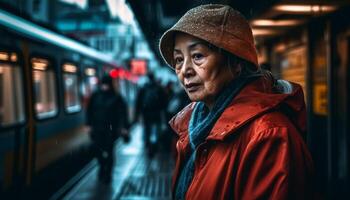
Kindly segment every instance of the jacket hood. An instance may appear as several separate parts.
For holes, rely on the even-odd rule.
[[[207,138],[208,139],[223,140],[228,136],[235,133],[240,128],[251,121],[266,113],[277,110],[285,114],[297,128],[304,137],[306,132],[306,111],[303,92],[300,85],[293,83],[289,83],[289,91],[284,89],[286,85],[277,80],[279,92],[276,92],[276,87],[274,87],[271,81],[264,77],[262,77],[247,85],[242,90],[234,99],[228,107],[226,108],[213,127]],[[192,102],[170,120],[169,124],[179,136],[180,138],[185,138],[188,134],[188,126],[192,112],[196,102]]]

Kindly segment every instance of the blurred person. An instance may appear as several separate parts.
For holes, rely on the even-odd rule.
[[[252,31],[247,21],[239,12],[228,6],[216,4],[209,4],[196,7],[190,10],[171,28],[164,33],[160,40],[160,52],[166,62],[173,68],[192,103],[187,106],[169,121],[172,127],[179,136],[177,147],[178,152],[172,187],[174,199],[279,199],[313,199],[312,179],[313,181],[313,163],[303,137],[306,133],[306,113],[303,92],[299,85],[285,81],[274,79],[270,72],[263,70],[259,67]]]
[[[176,86],[176,87],[173,85],[174,90],[173,88],[172,96],[169,98],[167,106],[167,119],[171,120],[170,119],[187,105],[191,102],[186,93],[184,89],[180,86]]]
[[[142,87],[138,93],[136,98],[136,102],[135,117],[134,122],[138,121],[141,117],[143,123],[144,131],[144,144],[148,152],[148,155],[151,157],[156,153],[157,149],[158,141],[160,136],[161,126],[162,121],[164,117],[164,108],[166,104],[166,97],[165,93],[163,89],[155,79],[154,75],[151,73],[147,74],[149,82]]]
[[[106,183],[110,183],[112,176],[112,172],[114,161],[114,142],[119,136],[128,137],[128,125],[129,127],[128,118],[127,105],[121,95],[115,90],[112,77],[105,75],[101,81],[98,90],[93,93],[88,104],[87,111],[87,125],[91,127],[90,135],[93,145],[94,153],[100,166],[98,175],[100,180]]]
[[[169,100],[166,111],[167,111],[167,121],[170,121],[173,116],[175,115],[191,102],[187,95],[185,91],[182,87],[177,85],[173,85],[174,90],[173,94]],[[176,136],[178,136],[170,126],[166,126],[168,127],[166,134],[169,138],[168,150],[170,150],[173,157],[174,158],[176,159],[177,154],[176,149],[176,144],[178,137]]]
[[[173,98],[174,95],[173,82],[169,81],[163,88],[164,92],[164,116],[164,120],[161,120],[161,134],[160,141],[164,151],[168,152],[168,150],[170,150],[171,145],[170,145],[172,137],[172,135],[168,133],[172,131],[172,130],[167,122],[169,121],[171,116],[168,111],[168,108],[172,98]]]

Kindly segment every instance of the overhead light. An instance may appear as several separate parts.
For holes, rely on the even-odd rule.
[[[259,20],[254,20],[250,23],[254,26],[293,26],[298,25],[302,23],[302,21],[298,20],[272,20],[263,19]]]
[[[130,7],[125,1],[126,0],[106,0],[110,14],[113,17],[119,17],[123,23],[128,24],[132,24],[134,20],[134,16],[132,11]]]
[[[67,4],[71,4],[75,5],[74,4],[83,9],[86,9],[88,5],[88,1],[86,0],[59,0],[62,2],[69,3]]]
[[[279,33],[280,32],[274,31],[276,30],[266,29],[257,29],[253,28],[252,31],[253,35],[256,36],[260,36],[275,35]]]
[[[337,7],[336,6],[326,5],[276,5],[275,7],[274,5],[274,10],[285,12],[302,13],[316,13],[331,12],[337,9]]]
[[[287,47],[286,44],[282,43],[277,44],[274,48],[274,51],[278,52],[282,52],[286,50]]]

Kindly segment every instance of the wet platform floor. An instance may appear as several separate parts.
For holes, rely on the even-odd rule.
[[[82,170],[83,175],[65,195],[61,196],[58,194],[54,195],[51,199],[75,200],[132,200],[171,200],[171,176],[174,165],[174,161],[170,154],[166,152],[158,153],[153,157],[149,158],[144,151],[142,140],[142,130],[141,126],[136,126],[131,130],[132,139],[128,144],[124,144],[121,140],[117,141],[115,150],[116,162],[114,166],[112,182],[109,185],[99,181],[97,176],[98,168],[97,161],[94,160]]]

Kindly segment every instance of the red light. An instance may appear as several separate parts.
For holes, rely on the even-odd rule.
[[[110,69],[109,75],[113,78],[125,79],[132,82],[136,83],[138,79],[138,77],[134,75],[129,71],[126,70],[122,68],[116,68],[111,70]]]
[[[147,60],[140,60],[134,59],[133,61],[132,59],[130,63],[131,67],[131,73],[137,75],[145,75],[147,72]]]
[[[109,73],[109,75],[113,78],[118,78],[119,74],[119,70],[115,69],[112,69]]]
[[[119,78],[124,79],[125,77],[125,73],[127,72],[123,69],[122,68],[119,72]]]

